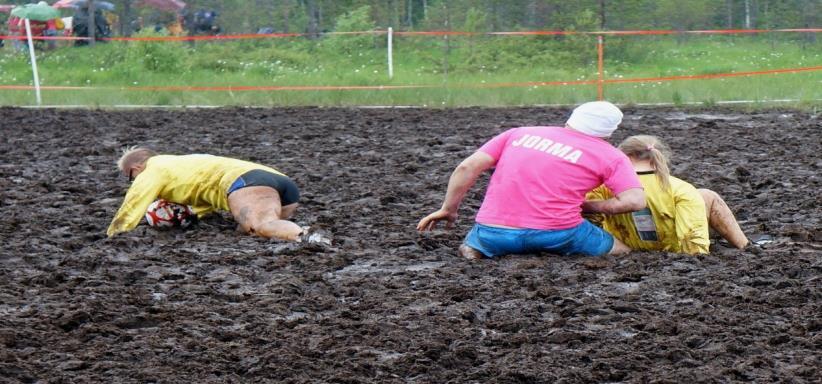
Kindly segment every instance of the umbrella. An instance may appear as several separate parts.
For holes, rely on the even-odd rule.
[[[4,12],[8,13],[9,12],[15,7],[17,6],[13,5],[0,5],[0,12]]]
[[[35,4],[27,4],[23,6],[14,8],[11,12],[11,15],[23,19],[27,19],[37,21],[46,21],[60,17],[60,12],[56,9],[43,2]]]
[[[180,0],[142,0],[139,2],[143,5],[149,6],[163,10],[172,11],[179,11],[185,7],[186,3]]]
[[[70,8],[68,7],[76,8],[80,8],[86,6],[88,0],[61,0],[51,5],[55,8]],[[109,11],[115,11],[115,6],[113,3],[106,1],[94,1],[94,6],[98,9]]]
[[[30,21],[47,21],[60,17],[60,11],[50,6],[43,0],[36,4],[27,4],[21,7],[16,7],[11,11],[11,15],[25,20],[26,33],[31,61],[37,104],[41,105],[42,101],[40,91],[40,84],[31,32]]]

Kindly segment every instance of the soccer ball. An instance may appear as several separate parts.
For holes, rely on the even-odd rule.
[[[149,226],[160,228],[166,228],[177,227],[186,228],[192,225],[196,221],[197,217],[190,206],[173,203],[163,199],[158,199],[150,204],[145,215],[146,220]]]

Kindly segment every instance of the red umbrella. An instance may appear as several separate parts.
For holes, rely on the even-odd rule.
[[[73,3],[77,0],[60,0],[58,1],[52,5],[55,8],[68,8],[73,6]]]
[[[180,0],[141,0],[137,3],[148,6],[160,9],[170,11],[179,11],[185,7],[186,3]]]

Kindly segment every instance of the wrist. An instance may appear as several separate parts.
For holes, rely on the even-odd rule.
[[[450,205],[444,205],[440,208],[440,212],[441,211],[448,214],[454,214],[458,211],[458,207],[457,207]]]
[[[582,205],[582,211],[588,213],[603,213],[601,210],[600,206],[602,202],[603,201],[585,201]]]

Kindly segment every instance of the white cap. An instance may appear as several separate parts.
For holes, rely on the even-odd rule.
[[[615,131],[622,120],[623,114],[618,107],[609,102],[603,101],[597,101],[583,104],[574,109],[566,124],[573,129],[588,135],[598,137],[609,137]]]

